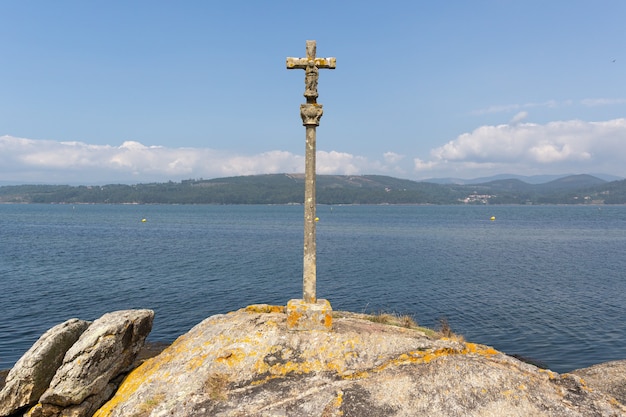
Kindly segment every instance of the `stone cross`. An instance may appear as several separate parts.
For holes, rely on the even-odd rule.
[[[336,65],[336,58],[316,58],[316,41],[307,40],[306,45],[306,58],[296,58],[288,57],[286,61],[287,69],[305,69],[305,96],[307,103],[300,106],[300,112],[303,124],[306,128],[305,175],[305,211],[304,244],[303,283],[303,299],[309,303],[317,302],[316,293],[316,226],[315,222],[316,198],[315,192],[316,172],[315,168],[316,148],[316,129],[323,113],[322,105],[317,103],[318,93],[317,89],[319,73],[318,68],[334,69]]]
[[[319,124],[323,112],[322,105],[317,103],[318,92],[317,88],[320,68],[335,69],[336,65],[336,58],[316,58],[316,42],[312,40],[306,40],[306,58],[287,57],[286,62],[287,69],[305,69],[305,93],[306,103],[300,106],[300,114],[306,130],[305,166],[304,236],[303,283],[303,300],[290,300],[287,306],[287,324],[289,328],[297,330],[330,330],[332,326],[331,308],[328,300],[318,300],[316,294],[316,194],[315,190],[316,176],[316,128]]]

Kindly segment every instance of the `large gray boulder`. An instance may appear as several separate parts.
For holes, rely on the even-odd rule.
[[[35,404],[47,388],[61,364],[66,353],[88,327],[90,323],[79,319],[72,319],[55,326],[45,332],[19,360],[7,375],[6,384],[0,393],[0,416],[9,416],[21,408]]]
[[[62,364],[57,371],[48,388],[40,398],[39,403],[63,407],[68,407],[83,403],[87,398],[104,392],[111,380],[128,369],[143,344],[152,327],[154,312],[150,310],[124,310],[105,314],[94,322],[81,336],[75,344],[67,351]]]
[[[422,329],[404,328],[373,322],[353,314],[335,313],[332,331],[289,331],[286,316],[278,307],[253,306],[233,313],[210,317],[179,338],[159,355],[147,361],[128,375],[112,399],[95,413],[94,417],[157,416],[335,416],[351,417],[416,416],[442,417],[459,416],[547,416],[562,417],[625,416],[626,408],[609,396],[589,388],[579,377],[542,370],[485,346],[466,342],[458,338],[440,338]]]

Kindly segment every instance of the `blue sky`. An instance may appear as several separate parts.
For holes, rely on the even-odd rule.
[[[0,183],[131,183],[285,172],[304,172],[304,129],[299,118],[299,105],[304,102],[304,72],[285,69],[286,56],[304,57],[306,39],[316,40],[318,57],[337,57],[337,70],[320,70],[318,102],[325,106],[317,136],[318,174],[380,174],[412,179],[443,177],[472,178],[505,173],[525,175],[595,173],[626,176],[626,1],[565,1],[335,1],[106,1],[0,1]]]

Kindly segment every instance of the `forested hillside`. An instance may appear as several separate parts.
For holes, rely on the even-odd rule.
[[[470,185],[427,183],[376,175],[352,176],[318,175],[317,180],[317,203],[322,204],[626,204],[626,180],[609,182],[589,175],[569,176],[542,184],[529,184],[517,179],[500,180]],[[300,174],[272,174],[211,179],[187,180],[175,182],[128,185],[116,184],[97,186],[35,185],[0,186],[0,203],[51,203],[168,204],[301,204],[304,198],[304,176]]]

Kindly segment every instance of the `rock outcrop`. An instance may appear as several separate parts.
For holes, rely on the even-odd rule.
[[[626,404],[626,360],[614,361],[599,364],[586,368],[572,371],[571,373],[579,376],[584,379],[588,386],[592,389],[606,393],[612,396],[623,404]]]
[[[626,361],[611,362],[561,375],[520,361],[486,346],[469,343],[455,336],[445,338],[430,330],[416,327],[410,320],[388,323],[388,319],[343,312],[334,313],[332,330],[295,331],[290,329],[284,306],[255,305],[236,312],[208,318],[164,349],[160,345],[146,355],[151,358],[126,376],[151,329],[154,313],[149,310],[130,310],[106,314],[92,324],[74,318],[47,331],[9,373],[6,386],[0,391],[0,416],[50,417],[177,416],[370,416],[559,416],[626,416]]]
[[[55,327],[46,333],[16,365],[7,378],[7,383],[0,395],[0,399],[8,398],[6,407],[3,399],[0,416],[7,416],[23,412],[26,407],[37,403],[23,415],[31,417],[90,417],[115,391],[123,376],[129,369],[152,327],[154,312],[150,310],[126,310],[105,314],[91,324],[74,319]],[[21,381],[37,380],[36,389],[30,389],[27,401],[15,402],[16,392],[13,382],[14,370],[16,375],[22,375]],[[33,355],[33,351],[38,352],[43,351],[42,346],[47,346],[47,355]]]
[[[87,397],[102,391],[113,378],[121,373],[133,362],[134,358],[143,344],[152,327],[154,313],[150,310],[125,310],[106,314],[94,322],[68,351],[61,366],[57,371],[49,387],[41,397],[40,402],[57,405],[65,407],[83,402]]]
[[[55,326],[44,333],[38,340],[20,359],[8,374],[4,388],[0,392],[0,416],[7,416],[24,407],[34,405],[47,388],[61,364],[66,353],[88,327],[90,323],[79,319],[70,319],[65,322]]]
[[[210,317],[179,338],[159,355],[147,361],[128,375],[113,398],[95,413],[96,417],[151,416],[331,416],[489,416],[625,416],[626,408],[612,397],[591,389],[577,376],[542,370],[487,347],[452,338],[438,338],[424,330],[403,328],[373,322],[353,314],[335,314],[332,331],[288,331],[282,307],[252,306],[237,312]]]

